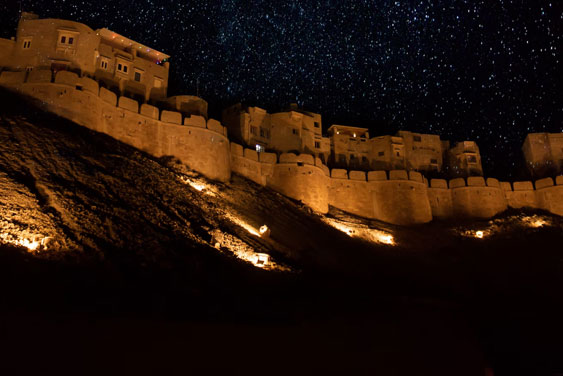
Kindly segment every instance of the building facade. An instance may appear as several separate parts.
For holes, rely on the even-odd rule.
[[[483,172],[480,153],[478,146],[474,141],[462,141],[464,142],[459,142],[452,148],[448,150],[447,158],[448,162],[448,173],[452,177],[483,176]]]
[[[542,177],[552,175],[563,174],[563,133],[532,133],[527,135],[522,148],[526,165],[532,177]]]
[[[367,128],[356,127],[340,125],[332,125],[328,130],[331,154],[330,153],[329,165],[340,168],[368,170],[370,168],[369,155],[369,133]]]
[[[169,66],[169,56],[104,28],[96,30],[78,22],[56,19],[40,19],[36,14],[23,12],[18,25],[16,36],[9,40],[0,38],[0,64],[4,69],[17,71],[50,70],[55,75],[57,71],[66,70],[95,79],[103,85],[121,95],[127,94],[141,101],[165,99],[167,94]]]
[[[330,153],[330,145],[328,137],[322,137],[322,120],[321,115],[299,109],[296,105],[291,105],[287,111],[270,114],[264,109],[257,107],[244,107],[240,103],[223,110],[222,121],[228,129],[230,137],[234,140],[259,151],[272,151],[280,153],[288,152],[305,153],[317,156],[326,163]]]

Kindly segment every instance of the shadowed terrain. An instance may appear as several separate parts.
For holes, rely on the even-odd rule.
[[[6,358],[0,369],[12,370],[23,365],[46,370],[67,366],[80,373],[109,372],[185,373],[190,370],[243,370],[292,374],[337,372],[432,375],[485,375],[485,367],[491,367],[497,375],[532,374],[554,375],[563,370],[560,320],[563,277],[563,219],[541,212],[511,211],[489,221],[437,222],[415,227],[398,227],[351,216],[335,210],[322,217],[299,203],[235,175],[228,184],[209,181],[171,158],[157,159],[124,144],[38,110],[20,98],[4,91],[0,93],[0,326]],[[251,261],[256,253],[269,254],[273,268],[256,268]],[[265,224],[271,230],[268,237],[254,232]],[[31,351],[37,362],[30,364],[24,361]]]

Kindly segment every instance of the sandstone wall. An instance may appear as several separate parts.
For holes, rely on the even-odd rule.
[[[0,72],[0,84],[35,98],[45,109],[91,129],[108,135],[158,157],[168,155],[175,156],[188,166],[212,179],[228,181],[232,171],[299,201],[322,213],[327,213],[329,205],[350,213],[395,224],[406,225],[429,222],[432,218],[470,217],[489,218],[507,209],[527,207],[543,209],[563,216],[563,176],[530,182],[499,183],[496,179],[477,177],[449,180],[433,179],[429,184],[418,172],[394,171],[372,171],[368,173],[335,169],[331,171],[319,159],[307,154],[298,155],[290,153],[281,154],[259,153],[228,141],[226,129],[218,121],[197,116],[184,117],[179,112],[162,110],[147,104],[141,104],[129,98],[121,97],[98,85],[96,81],[67,72],[59,72],[54,78],[48,70],[30,72]]]
[[[45,109],[93,130],[107,134],[119,140],[156,156],[172,155],[178,158],[188,166],[210,178],[222,181],[229,181],[231,172],[229,143],[224,128],[217,121],[211,120],[211,128],[198,126],[183,125],[182,114],[170,111],[161,111],[157,108],[146,104],[139,105],[137,101],[124,97],[118,97],[112,92],[103,88],[98,88],[95,81],[79,77],[74,73],[63,71],[56,74],[55,83],[46,82],[45,76],[34,76],[35,82],[26,81],[25,72],[2,72],[0,76],[0,84],[19,91],[38,100]]]

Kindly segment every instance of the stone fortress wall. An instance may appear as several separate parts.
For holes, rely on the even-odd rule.
[[[140,104],[136,101],[127,97],[119,96],[99,85],[96,81],[86,77],[80,77],[73,72],[61,71],[57,73],[52,84],[50,70],[34,70],[28,73],[3,71],[0,76],[0,85],[6,86],[38,100],[45,109],[88,128],[111,136],[118,140],[133,146],[157,157],[169,155],[176,157],[195,170],[212,179],[223,181],[229,181],[231,172],[230,163],[229,142],[226,129],[218,121],[195,115],[184,118],[180,112],[163,110],[148,104]]]
[[[30,72],[13,72],[5,71],[0,74],[0,84],[39,100],[45,109],[95,131],[104,133],[157,157],[169,155],[174,156],[193,169],[212,179],[225,182],[229,180],[232,171],[299,201],[321,213],[327,213],[330,206],[364,217],[401,225],[407,225],[430,222],[434,218],[470,217],[489,218],[509,208],[527,207],[544,209],[558,215],[563,215],[563,176],[557,176],[555,183],[551,177],[534,182],[500,182],[494,178],[485,179],[481,177],[458,178],[450,180],[433,179],[429,182],[418,172],[401,170],[364,172],[335,169],[329,170],[320,159],[310,155],[260,153],[228,141],[226,129],[218,121],[195,115],[185,117],[179,112],[165,110],[121,96],[99,86],[96,81],[67,71],[59,71],[52,82],[52,72],[47,70],[34,70]]]

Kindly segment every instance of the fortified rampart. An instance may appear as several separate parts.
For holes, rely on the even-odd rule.
[[[195,170],[212,179],[228,181],[231,174],[229,144],[226,128],[217,121],[194,115],[185,118],[180,112],[163,110],[148,104],[139,105],[138,101],[125,97],[119,97],[111,91],[99,86],[95,80],[66,71],[59,71],[51,83],[51,70],[34,70],[30,72],[2,72],[0,76],[0,84],[37,99],[45,109],[93,130],[107,134],[118,140],[138,148],[158,157],[168,155],[174,156]]]
[[[38,100],[45,109],[93,130],[104,133],[158,157],[168,155],[174,156],[193,169],[212,179],[228,182],[232,171],[299,201],[321,213],[327,213],[330,206],[364,217],[401,225],[425,223],[435,218],[443,219],[457,217],[489,218],[507,209],[527,207],[547,210],[558,215],[563,215],[563,177],[542,179],[535,182],[501,182],[493,178],[472,177],[447,180],[433,179],[429,182],[418,172],[401,170],[364,172],[335,169],[329,170],[320,159],[308,154],[285,153],[280,155],[247,149],[228,140],[226,129],[218,121],[195,115],[185,117],[181,112],[164,110],[148,104],[141,104],[127,97],[119,97],[113,92],[99,86],[97,81],[66,71],[58,72],[53,81],[51,71],[35,70],[29,72],[1,72],[0,85],[22,93]]]

